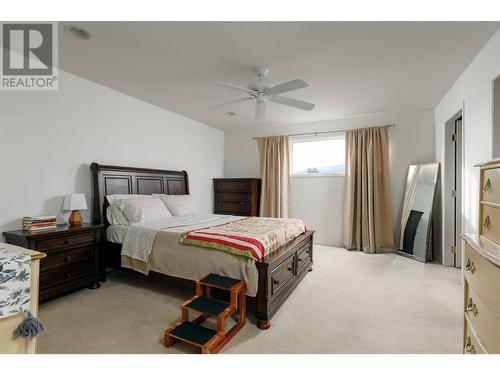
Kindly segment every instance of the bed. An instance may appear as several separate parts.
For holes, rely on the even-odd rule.
[[[116,194],[161,194],[178,195],[189,194],[189,184],[187,171],[174,171],[103,165],[92,163],[91,168],[93,176],[93,222],[106,225],[106,238],[102,246],[101,274],[105,280],[105,267],[119,268],[123,265],[139,272],[166,276],[175,280],[196,280],[211,272],[244,279],[249,290],[248,297],[254,300],[256,324],[259,329],[269,329],[271,317],[283,303],[312,268],[313,260],[313,237],[314,231],[308,230],[290,242],[257,261],[222,252],[197,247],[178,244],[178,239],[182,233],[188,230],[200,228],[209,222],[216,223],[239,219],[223,215],[208,215],[173,224],[169,227],[158,232],[151,258],[146,270],[142,269],[145,264],[132,264],[133,260],[122,257],[122,243],[129,228],[109,224],[106,217],[107,201],[106,196]]]

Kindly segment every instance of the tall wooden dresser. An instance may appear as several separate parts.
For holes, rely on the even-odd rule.
[[[261,180],[257,178],[214,178],[214,213],[219,214],[223,214],[243,216],[259,216],[260,194]]]
[[[495,160],[478,165],[480,169],[479,226],[479,234],[462,236],[465,240],[464,253],[464,329],[463,352],[468,354],[491,353],[500,353],[500,160]]]

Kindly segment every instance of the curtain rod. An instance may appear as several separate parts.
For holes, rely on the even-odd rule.
[[[316,136],[320,134],[324,134],[335,133],[344,132],[348,130],[361,129],[369,128],[370,127],[367,127],[363,128],[359,128],[343,129],[328,131],[311,132],[305,133],[300,133],[288,134],[287,136],[291,137],[296,136],[310,135],[314,135]],[[387,124],[389,125],[385,125],[385,127],[394,127],[397,125],[393,124]],[[267,137],[254,137],[251,139],[256,140],[261,139]]]

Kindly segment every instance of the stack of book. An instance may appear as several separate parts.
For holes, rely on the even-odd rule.
[[[57,227],[56,222],[56,216],[29,216],[23,218],[23,229],[29,231],[44,230],[53,229]]]

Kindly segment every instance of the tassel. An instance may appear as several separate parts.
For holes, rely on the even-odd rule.
[[[29,310],[28,315],[26,319],[23,320],[13,333],[15,337],[16,336],[31,338],[38,336],[45,331],[45,327],[42,322],[33,316]]]

